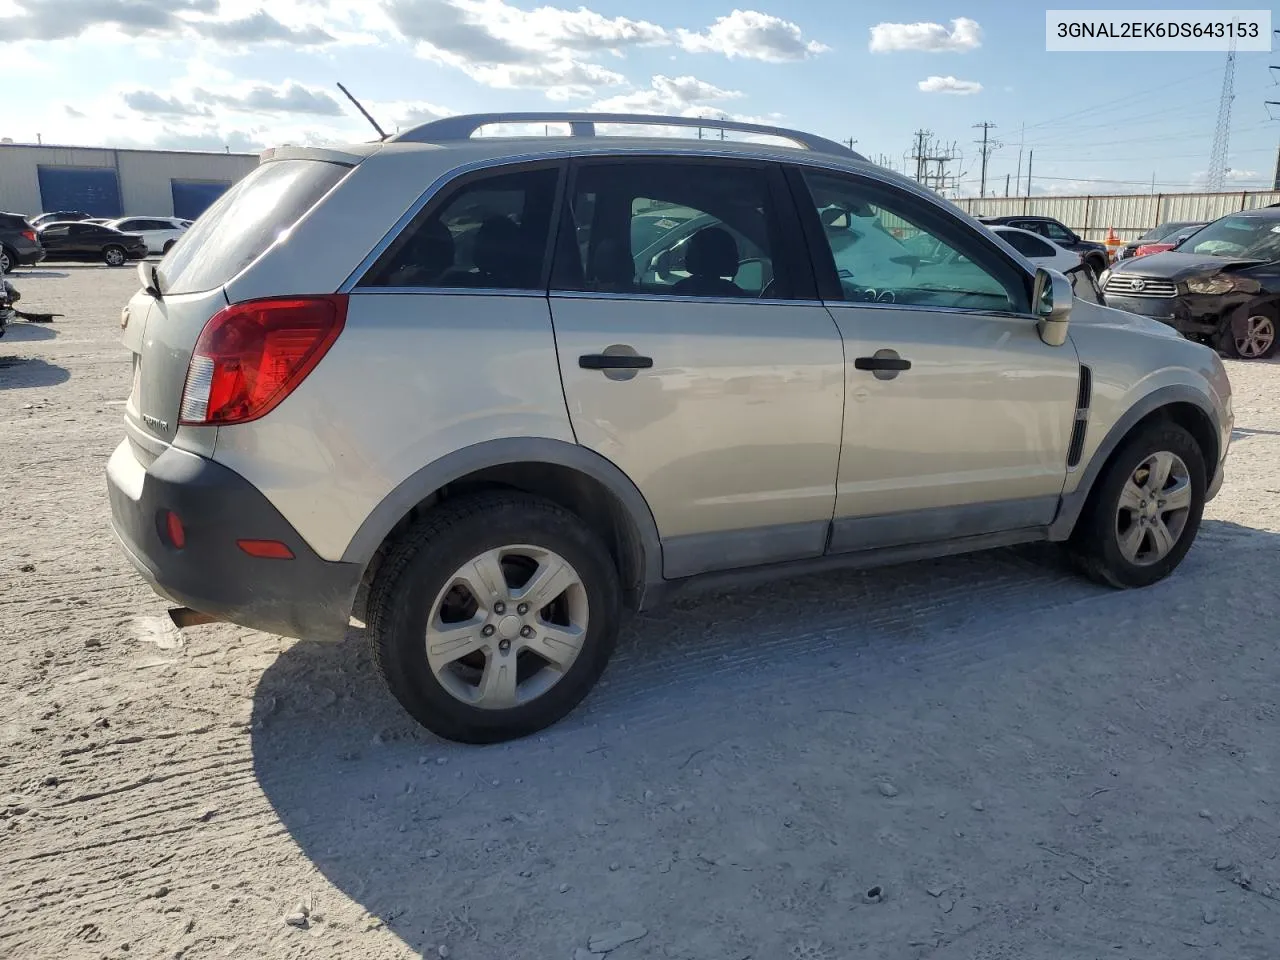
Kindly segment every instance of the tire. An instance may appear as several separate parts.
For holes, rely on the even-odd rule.
[[[1107,264],[1104,258],[1097,256],[1088,256],[1084,259],[1086,264],[1092,272],[1095,279],[1099,277],[1107,268]]]
[[[1157,421],[1143,427],[1124,441],[1096,481],[1093,493],[1067,547],[1081,570],[1094,581],[1120,589],[1149,586],[1168,576],[1182,561],[1196,536],[1205,504],[1206,466],[1201,449],[1188,431],[1170,421]],[[1144,490],[1136,478],[1147,464],[1159,456],[1174,458],[1168,479],[1159,492],[1165,496],[1153,498],[1135,496]],[[1143,531],[1140,514],[1149,512],[1159,519],[1159,528],[1149,518]],[[1122,494],[1127,502],[1143,505],[1135,510],[1121,505]],[[1138,538],[1136,558],[1125,550]],[[1171,503],[1182,503],[1185,497],[1186,508],[1161,509]],[[1174,538],[1171,546],[1161,555],[1160,548],[1169,544],[1164,535]],[[1147,481],[1154,480],[1148,467]]]
[[[170,239],[163,244],[162,251],[162,255],[167,255],[176,242],[175,240]]]
[[[18,260],[16,255],[6,247],[0,245],[0,275],[10,274],[18,266]]]
[[[115,267],[123,266],[127,260],[127,255],[125,249],[115,244],[111,244],[104,248],[102,254],[103,260],[108,266]]]
[[[492,743],[529,735],[561,719],[580,703],[604,671],[617,640],[621,607],[620,578],[608,550],[579,517],[549,501],[518,493],[486,493],[448,501],[416,522],[386,556],[371,586],[368,599],[368,630],[374,665],[394,697],[422,725],[442,738],[467,743]],[[545,573],[556,569],[561,560],[577,580],[553,596],[551,604],[528,612],[519,602],[520,592]],[[428,643],[428,629],[438,630],[452,623],[473,623],[475,629],[459,631],[457,644]],[[489,584],[498,562],[505,581],[495,590],[471,590],[469,581]],[[577,652],[550,639],[555,623],[566,623],[559,635],[578,643]],[[539,653],[552,648],[564,664],[556,670]],[[533,562],[538,564],[526,584],[519,581]],[[489,578],[475,564],[486,560]]]
[[[1215,344],[1219,351],[1232,358],[1247,360],[1267,359],[1275,354],[1280,343],[1280,327],[1275,310],[1270,307],[1245,306],[1231,316],[1218,333]]]

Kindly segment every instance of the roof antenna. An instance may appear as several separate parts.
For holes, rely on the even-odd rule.
[[[361,104],[347,89],[341,82],[337,82],[337,86],[376,130],[379,135],[379,139],[383,141],[388,140],[388,135],[378,124],[365,108]]]

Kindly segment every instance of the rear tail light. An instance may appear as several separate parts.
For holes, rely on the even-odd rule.
[[[20,233],[24,238],[33,243],[37,241],[37,233],[33,230],[24,230]]]
[[[202,330],[190,360],[180,410],[180,423],[187,425],[228,425],[248,422],[264,416],[293,391],[317,365],[343,329],[347,308],[346,295],[321,296],[256,300],[229,306],[211,318]]]

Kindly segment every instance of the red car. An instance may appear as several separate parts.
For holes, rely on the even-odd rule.
[[[1173,233],[1161,238],[1159,242],[1147,243],[1139,245],[1134,256],[1139,257],[1165,252],[1172,249],[1188,237],[1199,230],[1205,224],[1201,223],[1185,224]]]

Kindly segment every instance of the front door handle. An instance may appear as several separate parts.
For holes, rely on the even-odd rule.
[[[874,357],[860,357],[855,359],[855,368],[860,370],[877,371],[892,371],[899,372],[911,369],[911,361],[898,357]]]
[[[652,368],[654,362],[650,357],[631,354],[583,354],[578,359],[579,368],[590,370],[635,370]]]
[[[891,349],[876,350],[874,356],[854,358],[854,369],[869,371],[879,380],[890,380],[896,378],[903,371],[910,370],[912,366],[911,361],[901,357],[897,352]]]

